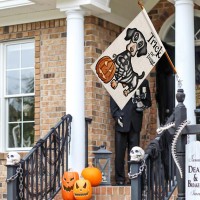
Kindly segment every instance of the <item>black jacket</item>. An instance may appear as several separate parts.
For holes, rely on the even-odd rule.
[[[132,102],[132,97],[127,103],[122,110],[121,110],[111,96],[110,101],[110,107],[112,116],[116,121],[116,123],[115,130],[121,132],[129,132],[132,124],[132,127],[134,132],[140,132],[141,130],[142,124],[143,112],[140,112],[136,111],[136,104]],[[146,99],[142,100],[143,104],[147,107],[150,107],[151,105],[151,98],[148,80],[145,79],[139,87],[140,91],[142,90],[142,87],[146,87],[147,94]],[[120,116],[122,119],[123,127],[120,126],[117,122]]]

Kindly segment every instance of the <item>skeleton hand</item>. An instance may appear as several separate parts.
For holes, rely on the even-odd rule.
[[[137,107],[140,108],[144,108],[145,107],[142,101],[138,101],[137,103]]]
[[[124,96],[128,96],[128,95],[130,92],[128,89],[123,91]]]
[[[120,117],[117,119],[117,124],[118,122],[119,126],[123,127],[123,124],[121,120],[122,120],[122,117]]]

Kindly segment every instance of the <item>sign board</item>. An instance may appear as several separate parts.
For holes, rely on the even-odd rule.
[[[186,186],[186,199],[191,200],[200,200],[200,142],[198,141],[194,141],[186,145],[186,163],[185,167],[186,177],[185,188]]]

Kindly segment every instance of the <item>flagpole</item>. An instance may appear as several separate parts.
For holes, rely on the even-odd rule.
[[[165,53],[165,54],[171,67],[177,78],[178,83],[178,87],[181,88],[182,86],[181,80],[180,79],[175,68],[175,67],[168,54],[166,50]],[[138,4],[143,11],[144,7],[143,3],[139,0],[138,0]]]
[[[139,0],[138,3],[138,5],[141,7],[142,11],[144,7],[142,2]]]
[[[174,65],[171,60],[166,50],[165,53],[165,54],[169,62],[171,67],[175,74],[177,74],[177,72]]]

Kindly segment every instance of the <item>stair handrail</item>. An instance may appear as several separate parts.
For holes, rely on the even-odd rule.
[[[69,113],[68,115],[64,115],[61,119],[55,126],[51,128],[47,135],[37,141],[37,142],[27,155],[15,166],[7,166],[8,177],[16,173],[17,175],[15,179],[10,181],[7,181],[8,185],[7,186],[8,190],[7,198],[8,200],[21,199],[27,199],[50,200],[54,198],[61,188],[61,178],[64,172],[64,171],[68,171],[68,152],[69,146],[71,139],[71,127],[72,117]]]

